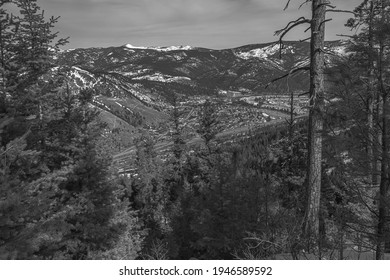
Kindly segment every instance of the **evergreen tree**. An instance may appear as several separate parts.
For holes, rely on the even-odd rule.
[[[53,42],[56,36],[51,30],[57,19],[53,18],[46,22],[35,1],[13,1],[20,12],[20,16],[12,17],[12,24],[2,31],[2,38],[12,37],[13,41],[7,40],[1,41],[4,56],[2,62],[2,92],[5,97],[6,109],[0,120],[1,151],[0,158],[1,169],[0,226],[1,230],[0,243],[0,258],[35,259],[65,259],[108,258],[107,254],[113,254],[112,258],[121,257],[136,258],[142,239],[142,232],[129,203],[123,195],[123,187],[113,174],[110,157],[97,149],[96,142],[101,135],[103,126],[97,119],[98,111],[90,107],[94,91],[87,88],[78,92],[71,91],[65,82],[66,70],[56,66],[53,56],[64,40]],[[125,242],[132,244],[132,248],[125,246]],[[2,9],[2,27],[4,18]]]
[[[307,197],[306,210],[303,228],[303,236],[307,241],[307,245],[309,252],[312,248],[317,253],[319,248],[320,210],[322,163],[323,120],[325,111],[325,88],[324,71],[325,67],[324,58],[324,43],[325,27],[327,20],[324,15],[334,8],[328,0],[313,0],[304,2],[311,2],[311,18],[309,19],[302,17],[295,21],[290,22],[286,27],[276,32],[280,37],[281,44],[283,38],[290,30],[299,25],[304,24],[310,24],[310,28],[311,33],[310,40],[310,68],[304,67],[291,70],[287,76],[300,70],[310,70],[309,109],[308,148],[307,187]],[[286,4],[285,10],[289,6],[290,0]]]
[[[163,174],[164,174],[161,160],[157,158],[156,152],[154,148],[154,140],[146,133],[134,141],[136,141],[137,154],[136,161],[137,174],[134,175],[131,183],[132,191],[131,200],[134,206],[139,212],[141,218],[148,233],[146,239],[147,244],[144,249],[145,250],[151,249],[147,247],[158,240],[162,240],[171,229],[171,227],[167,208],[169,197],[169,192],[168,188],[163,181]]]
[[[388,210],[388,151],[388,130],[389,128],[387,120],[388,110],[388,87],[384,86],[389,78],[385,70],[388,66],[389,22],[388,12],[390,3],[387,1],[363,1],[355,10],[355,17],[348,21],[347,26],[354,28],[359,28],[360,32],[356,35],[351,37],[351,50],[355,53],[353,57],[355,65],[360,66],[360,73],[358,74],[362,81],[355,81],[355,83],[363,83],[367,88],[367,94],[365,94],[366,104],[362,109],[367,115],[367,135],[365,138],[367,145],[367,155],[369,159],[371,192],[369,195],[374,199],[376,193],[379,193],[377,202],[378,208],[377,235],[375,238],[377,244],[376,249],[376,255],[377,259],[383,259],[386,240],[386,233],[388,226],[386,223],[386,218]],[[356,92],[361,92],[357,88]],[[375,191],[376,187],[380,191]]]
[[[202,106],[200,111],[199,126],[197,132],[202,138],[209,152],[211,152],[211,141],[215,139],[216,136],[220,129],[219,126],[218,112],[217,105],[212,103],[210,100],[206,100]]]
[[[312,7],[311,31],[310,78],[310,95],[309,127],[308,184],[308,199],[305,217],[304,232],[305,236],[309,238],[319,238],[319,220],[322,167],[321,169],[322,153],[322,143],[324,104],[324,96],[325,92],[324,83],[324,52],[325,16],[327,5],[330,2],[326,0],[312,0]]]

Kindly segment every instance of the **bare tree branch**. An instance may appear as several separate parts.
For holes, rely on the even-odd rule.
[[[342,37],[353,38],[354,36],[355,35],[350,35],[340,34],[336,34],[336,36]]]
[[[341,56],[336,53],[327,51],[323,49],[318,49],[319,51],[327,55],[335,56],[341,58],[339,57]]]
[[[275,31],[274,35],[277,36],[278,36],[283,33],[290,30],[294,27],[298,25],[306,23],[310,23],[311,22],[310,20],[305,18],[306,17],[301,17],[296,20],[292,21],[291,21],[283,28],[279,30]]]
[[[291,0],[288,0],[288,1],[284,9],[282,10],[286,10],[288,7]]]
[[[305,17],[301,17],[294,21],[291,21],[283,28],[279,30],[275,31],[274,35],[279,37],[280,52],[279,56],[281,57],[281,54],[283,42],[282,41],[284,37],[290,30],[299,25],[307,23],[308,24],[312,23],[311,22],[311,20],[305,18]],[[310,30],[310,27],[309,28]]]
[[[270,84],[271,84],[279,80],[290,76],[295,73],[299,71],[309,71],[310,69],[310,67],[306,66],[305,67],[301,67],[290,70],[287,74],[284,75],[274,79],[270,82],[267,84],[265,88],[268,88]]]
[[[344,13],[350,13],[356,16],[357,14],[355,12],[347,10],[330,9],[329,9],[325,11],[328,13],[329,12]]]
[[[307,0],[301,4],[298,9],[302,8],[301,7],[309,2],[311,2],[311,0]]]
[[[319,30],[322,26],[322,25],[326,23],[327,22],[332,21],[332,19],[327,19],[323,21],[322,21],[319,26]]]
[[[329,3],[325,3],[318,5],[317,9],[318,8],[325,6],[328,7],[332,9],[335,9],[337,7],[335,6],[334,6]]]

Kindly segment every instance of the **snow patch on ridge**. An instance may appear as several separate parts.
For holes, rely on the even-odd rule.
[[[293,68],[305,67],[309,65],[310,65],[310,58],[306,58],[304,59],[299,61],[294,64]]]
[[[269,57],[270,56],[277,54],[280,50],[280,45],[278,44],[274,44],[261,48],[254,49],[247,52],[241,52],[235,53],[237,56],[243,59],[257,58],[261,59],[265,59]],[[285,46],[282,50],[282,54],[286,54],[287,52],[288,51],[294,54],[294,50],[292,46]]]
[[[163,51],[167,51],[184,50],[192,50],[193,48],[193,47],[186,45],[188,46],[175,46],[165,47],[161,47],[155,48],[156,50]]]
[[[137,46],[132,45],[130,44],[126,44],[125,47],[131,49],[147,49],[147,47]]]
[[[182,80],[191,80],[190,78],[181,76],[173,76],[165,75],[161,73],[155,73],[151,75],[147,75],[139,77],[133,78],[133,80],[148,80],[152,81],[169,82],[174,82]]]
[[[186,45],[188,46],[177,46],[159,47],[153,47],[135,46],[130,44],[126,44],[125,47],[129,49],[137,49],[154,50],[164,52],[174,51],[179,50],[190,50],[194,49],[193,47]]]

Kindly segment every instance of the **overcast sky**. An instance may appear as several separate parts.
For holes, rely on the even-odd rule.
[[[310,3],[298,10],[299,5],[305,0],[292,0],[289,8],[283,12],[287,0],[38,0],[38,4],[44,9],[47,15],[61,16],[60,20],[56,27],[62,37],[70,36],[70,43],[66,48],[119,46],[129,43],[136,46],[154,46],[187,45],[219,49],[242,46],[246,44],[271,42],[278,39],[273,35],[275,30],[283,28],[288,22],[301,16],[309,16]],[[333,13],[328,15],[334,21],[327,23],[326,40],[340,39],[335,34],[347,33],[348,29],[344,27],[345,21],[350,15]],[[352,9],[363,0],[332,0],[332,4],[336,5],[338,9]],[[302,27],[286,38],[293,40],[307,38],[309,33],[304,34]]]

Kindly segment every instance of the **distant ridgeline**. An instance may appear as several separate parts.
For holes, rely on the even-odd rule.
[[[279,43],[254,44],[231,49],[215,50],[202,48],[182,47],[135,47],[130,44],[118,47],[78,49],[63,51],[59,58],[60,64],[69,67],[69,75],[75,87],[93,87],[98,88],[100,93],[109,97],[125,97],[134,98],[146,105],[162,109],[167,107],[173,94],[181,96],[208,96],[223,95],[229,92],[238,92],[246,94],[286,93],[288,91],[304,92],[308,90],[308,73],[303,71],[296,72],[289,77],[288,81],[283,79],[270,84],[270,81],[287,73],[291,70],[309,65],[309,43],[287,41],[280,50]],[[344,42],[340,41],[327,42],[327,63],[331,64],[333,60],[345,53]]]

